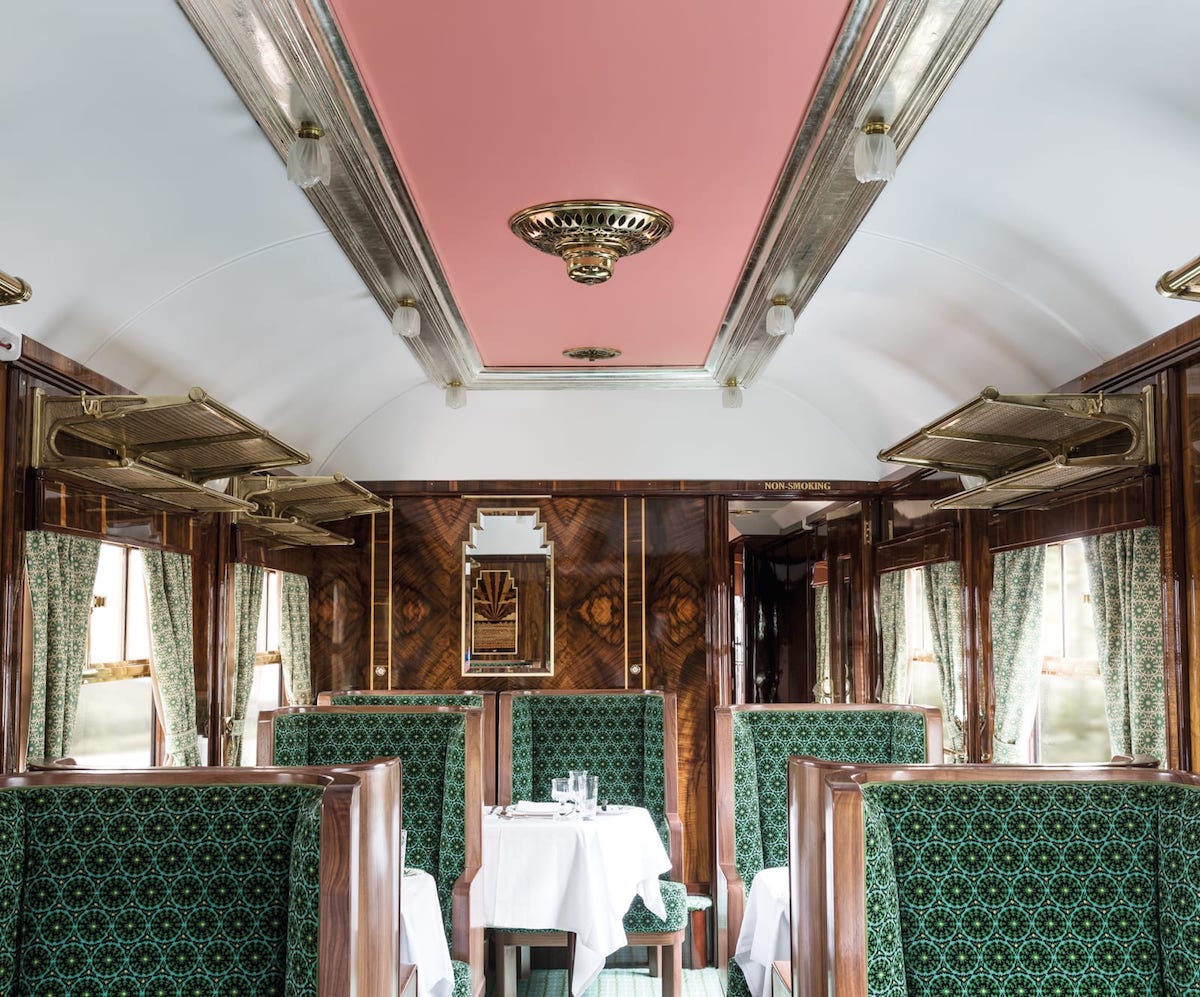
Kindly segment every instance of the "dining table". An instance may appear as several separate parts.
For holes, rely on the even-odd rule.
[[[774,962],[791,959],[790,936],[790,891],[788,867],[766,867],[754,875],[733,957],[744,975],[751,997],[772,997],[772,972]]]
[[[425,871],[407,867],[402,878],[401,892],[400,958],[402,963],[415,965],[417,969],[417,997],[450,997],[454,984],[453,965],[443,926],[443,918],[434,877]]]
[[[640,896],[648,909],[660,917],[666,917],[658,876],[672,869],[670,859],[651,816],[645,808],[608,806],[586,820],[577,813],[560,817],[552,804],[516,804],[486,812],[483,823],[483,896],[485,924],[515,930],[548,929],[575,933],[576,940],[571,990],[576,997],[586,991],[602,970],[606,957],[626,944],[623,918],[634,898]]]

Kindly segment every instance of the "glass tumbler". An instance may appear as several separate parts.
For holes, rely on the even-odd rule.
[[[570,781],[568,778],[552,778],[551,798],[558,803],[561,809],[572,797]]]
[[[582,808],[586,797],[588,785],[588,774],[586,770],[570,770],[569,774],[571,798],[579,808]]]
[[[597,808],[598,796],[598,776],[593,775],[586,778],[587,789],[582,807],[582,811],[584,819],[591,819],[595,814]]]

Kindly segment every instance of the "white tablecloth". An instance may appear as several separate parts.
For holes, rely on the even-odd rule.
[[[538,817],[503,818],[495,814],[485,816],[483,834],[483,894],[486,925],[516,929],[551,928],[577,934],[572,993],[583,994],[603,968],[605,957],[625,945],[623,918],[635,896],[640,895],[648,908],[660,917],[666,917],[657,876],[671,868],[670,859],[647,810],[629,807],[617,813],[598,812],[595,819]]]
[[[429,874],[420,870],[411,869],[406,872],[401,885],[401,961],[417,966],[418,997],[449,997],[453,989],[453,968],[445,934],[435,879]]]
[[[772,965],[777,960],[790,960],[790,893],[787,867],[763,868],[753,879],[735,951],[735,958],[745,977],[752,997],[772,997]]]

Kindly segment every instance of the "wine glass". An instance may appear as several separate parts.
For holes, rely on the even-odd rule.
[[[552,778],[551,798],[560,805],[560,817],[563,806],[571,799],[571,788],[569,778]]]

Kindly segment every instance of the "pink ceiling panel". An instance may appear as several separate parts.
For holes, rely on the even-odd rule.
[[[471,334],[488,367],[572,365],[560,355],[565,348],[596,344],[621,349],[621,366],[702,366],[723,318],[783,164],[846,12],[847,0],[738,0],[616,0],[598,5],[554,0],[446,0],[407,4],[333,0],[335,15]],[[673,215],[675,231],[656,247],[618,262],[613,278],[602,286],[571,283],[561,260],[532,250],[510,232],[507,219],[525,207],[548,201],[589,198],[628,200],[654,205]]]

